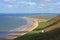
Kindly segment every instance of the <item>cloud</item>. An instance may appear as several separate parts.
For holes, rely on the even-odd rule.
[[[13,8],[13,5],[8,5],[8,8]]]
[[[51,6],[60,6],[60,2],[57,2],[53,3],[48,4]]]
[[[5,8],[1,5],[0,4],[0,9],[4,9]]]
[[[37,6],[37,8],[42,9],[46,6],[45,4],[41,4]]]
[[[16,0],[2,0],[5,2],[16,2]]]
[[[38,5],[34,2],[28,2],[22,1],[24,2],[19,2],[19,4],[28,5],[33,6]]]
[[[27,5],[30,5],[33,6],[37,4],[34,2],[26,2]]]
[[[34,2],[26,2],[27,5],[30,5],[33,6],[37,4]]]
[[[2,0],[5,2],[9,2],[11,0]]]
[[[44,4],[40,4],[40,6],[44,7],[46,5]]]
[[[16,2],[18,0],[13,0],[11,1]]]
[[[60,6],[60,2],[58,2],[55,4]]]
[[[54,0],[38,0],[40,1],[36,0],[39,2],[52,2]]]
[[[50,2],[53,0],[46,0],[44,1]]]
[[[41,7],[37,7],[37,8],[42,9],[44,8],[40,6]]]

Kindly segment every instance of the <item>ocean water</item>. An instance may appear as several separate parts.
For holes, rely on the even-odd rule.
[[[58,13],[10,13],[12,14],[8,13],[0,13],[0,16],[55,16],[60,14]]]
[[[27,26],[32,24],[32,21],[28,19],[24,18],[20,18],[19,16],[55,16],[60,14],[48,13],[35,13],[31,14],[33,13],[23,14],[25,13],[21,14],[9,14],[1,13],[0,16],[0,37],[5,37],[7,35],[16,31],[24,28],[27,27]],[[10,16],[11,16],[11,17],[10,18]]]
[[[2,37],[6,36],[6,35],[16,31],[25,27],[32,24],[32,21],[28,19],[15,16],[0,16],[0,37]]]

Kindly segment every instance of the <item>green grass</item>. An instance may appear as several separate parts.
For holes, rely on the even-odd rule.
[[[39,26],[35,29],[27,34],[23,36],[19,37],[13,40],[33,40],[35,39],[33,37],[37,36],[45,26],[47,23],[45,22],[39,23]],[[33,38],[34,39],[32,39],[32,38]]]
[[[59,31],[60,29],[58,29],[58,31],[56,31],[57,29],[54,31],[54,32],[50,32],[50,31],[49,32],[42,33],[41,30],[46,27],[47,24],[48,25],[48,23],[47,22],[42,22],[42,23],[40,23],[40,25],[37,28],[32,31],[26,34],[26,35],[24,35],[13,40],[55,40],[55,38],[53,38],[57,36],[57,34],[60,34],[60,31]],[[55,28],[58,26],[58,28],[60,28],[60,25],[59,25],[60,23],[57,25],[55,26]],[[54,26],[52,26],[52,30],[54,28]],[[47,29],[47,28],[46,28]],[[55,31],[56,31],[56,32]]]

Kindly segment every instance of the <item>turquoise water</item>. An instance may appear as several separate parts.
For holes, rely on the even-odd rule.
[[[0,16],[0,37],[2,37],[6,36],[6,35],[16,31],[25,27],[29,25],[31,25],[32,21],[28,19],[17,17],[10,17],[6,16],[8,17],[2,16]]]

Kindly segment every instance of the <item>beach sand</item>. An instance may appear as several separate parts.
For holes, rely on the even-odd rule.
[[[38,25],[38,20],[37,22],[34,18],[24,17],[22,18],[28,18],[26,19],[32,20],[33,23],[27,27],[26,27],[21,30],[16,31],[16,32],[9,34],[3,38],[0,38],[0,40],[12,40],[18,37],[22,36],[36,28]]]

